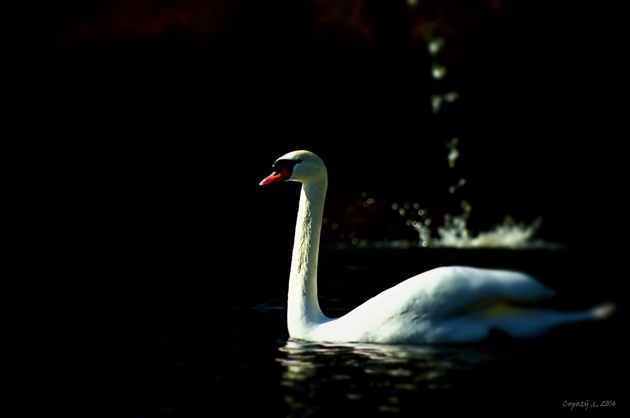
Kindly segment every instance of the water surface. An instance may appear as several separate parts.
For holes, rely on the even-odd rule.
[[[571,402],[615,402],[615,406],[605,406],[606,413],[618,413],[623,409],[625,395],[621,387],[626,346],[621,340],[618,315],[608,322],[571,325],[538,340],[527,342],[513,341],[497,333],[486,343],[473,345],[421,346],[362,344],[320,344],[293,340],[288,337],[285,322],[286,281],[283,276],[266,289],[263,283],[249,290],[238,283],[220,293],[213,287],[208,295],[193,294],[196,290],[165,295],[153,305],[144,303],[136,314],[126,341],[126,375],[120,378],[126,403],[124,416],[145,417],[254,415],[304,417],[347,415],[382,416],[433,416],[449,412],[476,412],[515,414],[520,412],[573,413],[567,405]],[[469,252],[436,250],[422,254],[428,260],[426,266],[417,263],[418,253],[394,252],[369,253],[324,251],[321,258],[320,289],[322,310],[329,316],[341,315],[409,272],[416,263],[420,269],[449,260],[528,268],[566,294],[559,302],[562,308],[584,307],[614,295],[613,279],[600,278],[597,282],[583,276],[595,269],[588,262],[570,267],[578,260],[589,260],[581,253],[549,251],[509,252],[501,251]],[[258,265],[259,273],[265,278],[266,269]],[[557,277],[563,271],[571,277]],[[383,274],[389,274],[390,280],[382,280]],[[283,269],[273,264],[268,269]]]

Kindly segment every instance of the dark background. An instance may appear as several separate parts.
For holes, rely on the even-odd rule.
[[[89,270],[100,264],[104,277],[114,277],[128,285],[186,267],[203,277],[208,268],[220,270],[269,253],[288,255],[297,203],[295,186],[259,188],[275,159],[292,149],[309,148],[326,161],[330,178],[326,215],[344,227],[344,237],[324,231],[329,241],[354,237],[376,240],[416,236],[390,208],[392,203],[417,202],[438,220],[445,213],[459,214],[463,198],[473,206],[469,226],[474,234],[502,222],[506,214],[525,223],[543,219],[536,237],[570,246],[609,249],[624,233],[624,104],[626,79],[620,64],[625,50],[619,12],[605,3],[581,4],[565,1],[421,1],[413,7],[402,1],[280,1],[272,5],[254,1],[105,1],[25,2],[15,15],[19,30],[12,35],[14,58],[4,65],[12,71],[9,121],[17,126],[8,134],[20,148],[20,165],[14,174],[15,181],[29,180],[17,201],[26,226],[43,233],[42,245],[67,249],[54,262]],[[455,90],[460,98],[437,114],[431,113],[430,96]],[[454,169],[447,167],[447,141],[458,136],[460,156]],[[446,47],[434,58],[427,51],[427,38],[444,37]],[[446,78],[437,81],[430,77],[433,62],[446,66]],[[365,213],[354,210],[367,195],[379,203]],[[468,182],[453,196],[447,191],[461,176]]]
[[[327,243],[352,236],[372,240],[417,237],[390,208],[392,203],[417,202],[439,221],[444,213],[459,214],[464,199],[473,206],[469,224],[472,233],[487,230],[510,216],[524,224],[543,219],[535,237],[573,247],[612,249],[624,230],[624,160],[623,105],[625,78],[620,65],[624,50],[618,12],[604,3],[582,5],[563,1],[461,1],[421,2],[412,7],[403,1],[286,1],[263,5],[257,1],[108,1],[25,2],[18,12],[13,46],[18,56],[6,65],[15,72],[10,120],[19,127],[10,133],[22,150],[15,180],[29,180],[29,188],[17,188],[24,199],[16,199],[26,227],[41,233],[43,248],[66,249],[53,261],[84,273],[99,265],[104,282],[115,281],[144,292],[155,274],[173,284],[172,273],[196,284],[212,270],[232,269],[234,265],[254,266],[280,255],[288,259],[297,204],[296,185],[258,187],[277,157],[302,147],[318,153],[327,163],[330,179],[326,217],[341,224],[345,236],[324,232]],[[437,114],[431,113],[430,96],[455,90],[460,98]],[[454,169],[447,167],[447,141],[458,136],[460,156]],[[446,47],[434,58],[427,51],[427,38],[444,37]],[[430,77],[433,62],[446,66],[446,78],[437,81]],[[366,212],[355,211],[367,195],[379,203]],[[468,183],[451,196],[447,189],[462,176]]]
[[[19,72],[14,84],[18,92],[13,108],[20,121],[19,137],[29,142],[26,153],[52,169],[37,179],[61,206],[79,201],[79,215],[132,227],[147,228],[150,235],[158,224],[170,234],[176,217],[187,230],[207,228],[203,235],[230,246],[287,228],[274,215],[293,215],[296,200],[290,192],[259,191],[257,185],[277,157],[293,149],[308,148],[323,156],[331,172],[329,208],[344,204],[365,192],[387,207],[393,201],[415,201],[437,213],[456,213],[463,198],[473,204],[471,227],[481,230],[501,222],[506,214],[528,223],[542,216],[541,237],[566,244],[604,243],[623,216],[616,202],[623,181],[620,121],[622,35],[615,10],[602,3],[585,6],[569,2],[479,1],[420,2],[413,7],[402,1],[286,1],[264,6],[255,1],[110,1],[25,4],[17,17],[21,30],[15,34],[18,58],[9,65]],[[456,90],[460,99],[435,116],[430,111],[430,95]],[[446,165],[446,141],[459,136],[461,157],[453,171]],[[446,47],[435,59],[426,52],[427,32],[446,39]],[[430,79],[432,61],[445,65],[448,73],[442,81]],[[451,197],[446,190],[462,176],[468,184]],[[278,207],[292,205],[286,213]]]

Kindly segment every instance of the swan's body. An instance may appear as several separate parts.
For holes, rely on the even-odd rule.
[[[565,323],[606,317],[612,309],[609,305],[579,312],[563,312],[544,309],[517,307],[553,296],[554,292],[526,274],[514,271],[485,269],[461,266],[440,267],[412,277],[372,298],[340,318],[332,319],[325,316],[319,306],[317,292],[317,267],[320,237],[327,183],[327,169],[319,157],[308,151],[293,151],[279,158],[274,165],[274,172],[260,183],[262,185],[281,180],[298,181],[302,183],[290,273],[288,300],[288,331],[291,338],[327,342],[358,342],[403,344],[477,342],[486,338],[491,329],[498,329],[515,338],[532,338],[543,334],[552,328]]]

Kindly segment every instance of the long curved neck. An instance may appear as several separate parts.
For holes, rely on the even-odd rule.
[[[301,338],[313,327],[329,320],[323,314],[318,303],[317,282],[317,269],[320,237],[327,183],[325,179],[319,182],[303,184],[300,195],[290,273],[288,301],[288,326],[290,337]]]

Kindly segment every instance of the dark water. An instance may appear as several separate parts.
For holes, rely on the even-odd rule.
[[[560,278],[549,283],[567,295],[557,301],[561,308],[586,307],[607,299],[617,301],[620,308],[608,322],[589,323],[567,326],[537,341],[516,342],[494,334],[486,344],[455,346],[402,346],[363,344],[319,344],[289,340],[285,324],[285,303],[286,283],[279,281],[269,288],[255,286],[250,290],[236,283],[233,287],[201,295],[192,290],[154,296],[153,302],[137,303],[123,343],[123,369],[115,384],[123,390],[124,407],[117,416],[146,417],[272,416],[437,416],[448,412],[516,415],[523,412],[546,414],[618,414],[624,410],[627,397],[624,386],[627,344],[622,343],[621,304],[612,278],[601,277],[597,283],[590,283],[578,276]],[[460,251],[435,250],[424,252],[351,252],[323,251],[321,258],[320,289],[322,309],[330,316],[340,315],[404,275],[416,265],[421,269],[452,260],[528,268],[546,280],[563,271],[575,274],[581,269],[569,263],[584,258],[581,252],[543,251]],[[269,269],[287,269],[273,264],[258,269],[262,276]],[[377,279],[386,273],[392,278],[387,282]],[[417,263],[420,254],[426,263]]]

